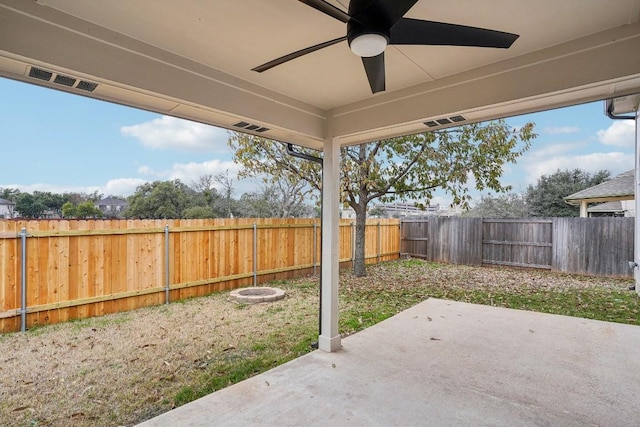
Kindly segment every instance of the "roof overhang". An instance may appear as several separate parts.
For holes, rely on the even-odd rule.
[[[509,50],[413,46],[388,48],[388,90],[372,96],[359,60],[341,43],[261,74],[250,71],[252,67],[286,53],[342,35],[342,25],[299,2],[265,2],[261,0],[218,0],[210,3],[103,0],[84,2],[68,0],[0,0],[0,75],[27,82],[319,149],[327,138],[337,138],[342,146],[390,137],[628,95],[640,92],[640,0],[616,0],[616,7],[600,0],[539,1],[521,0],[462,1],[420,0],[409,12],[410,17],[500,29],[521,35]],[[51,82],[31,77],[32,66],[52,73]],[[71,87],[53,81],[57,75],[77,79]],[[98,84],[92,92],[77,87],[78,81]],[[330,1],[346,11],[347,1]],[[463,122],[450,121],[461,116]]]
[[[575,206],[580,206],[581,203],[588,203],[586,204],[595,203],[608,202],[617,201],[634,200],[634,195],[624,195],[622,196],[611,196],[609,197],[605,196],[593,198],[575,199],[565,199],[565,203]]]

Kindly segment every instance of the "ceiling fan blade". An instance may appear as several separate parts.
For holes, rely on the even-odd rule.
[[[339,38],[338,38],[294,52],[283,56],[256,67],[251,70],[254,71],[261,73],[270,69],[276,66],[321,49],[338,43],[343,41],[348,38],[344,36]]]
[[[383,20],[382,22],[378,21],[377,23],[382,24],[388,28],[392,27],[397,22],[416,4],[418,0],[373,0],[361,10],[355,9],[355,8],[359,2],[350,2],[349,14],[353,17],[363,20],[360,15],[360,13],[368,17],[375,17],[376,20]],[[350,8],[354,4],[354,9]]]
[[[349,15],[345,12],[330,4],[323,0],[298,0],[301,2],[323,13],[343,22],[343,23],[347,23],[350,19]]]
[[[520,35],[493,30],[454,24],[403,18],[392,27],[390,33],[390,44],[405,45],[443,45],[500,48],[509,48]]]
[[[378,92],[385,91],[385,75],[384,52],[374,57],[362,57],[362,60],[372,92],[374,94]]]

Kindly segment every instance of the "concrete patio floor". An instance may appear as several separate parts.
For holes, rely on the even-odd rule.
[[[299,426],[303,425],[412,426],[638,426],[640,420],[640,327],[434,299],[430,299],[387,320],[343,340],[343,349],[335,353],[313,352],[262,374],[212,394],[145,422],[141,426]]]

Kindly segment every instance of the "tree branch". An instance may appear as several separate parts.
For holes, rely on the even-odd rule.
[[[394,187],[397,183],[406,176],[406,175],[417,162],[420,157],[425,153],[429,145],[424,140],[420,150],[403,169],[392,178],[388,182],[386,186],[382,189],[375,193],[372,193],[368,199],[369,202],[374,199],[382,196],[388,192],[390,188]]]

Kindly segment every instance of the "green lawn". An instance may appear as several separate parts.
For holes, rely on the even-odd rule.
[[[430,263],[419,260],[402,260],[369,267],[367,278],[354,278],[349,271],[341,273],[339,298],[340,312],[339,329],[344,336],[355,333],[431,297],[480,304],[640,325],[640,300],[635,293],[627,290],[632,281],[625,279],[608,279],[557,274],[536,270],[458,266]],[[198,383],[181,389],[174,399],[175,405],[180,405],[286,362],[312,350],[310,344],[316,340],[318,327],[317,310],[318,278],[303,278],[272,284],[308,302],[300,306],[302,312],[292,315],[293,321],[258,341],[254,341],[245,349],[242,357],[222,358],[203,373]]]

